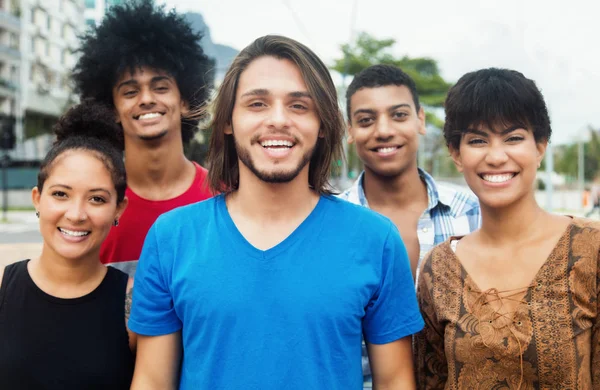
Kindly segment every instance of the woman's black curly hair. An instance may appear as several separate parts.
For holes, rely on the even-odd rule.
[[[82,98],[90,98],[113,107],[112,88],[124,72],[133,72],[141,67],[165,71],[175,79],[183,100],[189,104],[190,112],[197,113],[205,103],[212,80],[214,61],[206,56],[200,46],[201,34],[193,32],[189,24],[173,10],[165,12],[165,7],[155,5],[153,0],[138,0],[111,7],[100,25],[90,29],[80,37],[81,45],[77,51],[80,55],[72,75],[76,90]],[[197,129],[198,117],[182,118],[182,136],[184,143],[189,142]]]
[[[64,153],[73,150],[82,150],[91,152],[102,161],[111,175],[117,194],[117,205],[124,199],[126,187],[126,173],[122,153],[123,136],[121,128],[114,120],[114,114],[109,107],[90,100],[86,100],[67,111],[58,121],[53,128],[56,138],[55,142],[41,164],[37,185],[39,191],[41,194],[45,182],[49,176],[56,159]]]

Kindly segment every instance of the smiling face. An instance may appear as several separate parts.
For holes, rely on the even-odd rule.
[[[44,240],[44,251],[66,259],[79,259],[99,255],[100,246],[106,237],[115,219],[119,218],[128,203],[126,197],[118,206],[116,190],[109,171],[103,162],[93,152],[77,150],[69,150],[58,156],[51,167],[41,193],[36,186],[32,192],[33,203],[39,214],[40,231]]]
[[[181,138],[181,115],[187,112],[187,105],[182,99],[175,79],[170,75],[164,72],[143,67],[138,69],[133,73],[125,72],[116,83],[113,89],[113,101],[118,116],[118,120],[122,125],[126,141],[151,141],[176,137]]]
[[[533,195],[537,169],[540,164],[545,152],[547,142],[536,142],[532,131],[515,126],[503,128],[498,131],[492,131],[484,126],[469,129],[461,138],[459,150],[451,149],[451,153],[457,167],[464,175],[466,182],[479,199],[481,204],[494,208],[500,208],[512,205],[522,199]]]
[[[239,77],[231,123],[225,132],[233,135],[240,165],[240,184],[245,175],[252,174],[267,183],[281,183],[290,182],[301,174],[308,181],[308,166],[319,136],[320,121],[312,98],[297,66],[287,59],[279,59],[269,56],[263,56],[252,61]]]
[[[389,86],[360,89],[352,95],[350,107],[351,115],[351,123],[348,142],[355,142],[358,156],[363,161],[365,168],[379,176],[392,177],[400,175],[408,169],[416,165],[416,159],[418,148],[418,134],[425,134],[425,115],[423,109],[416,110],[414,100],[410,91],[406,86]]]

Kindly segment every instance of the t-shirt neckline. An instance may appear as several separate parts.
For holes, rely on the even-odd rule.
[[[325,196],[321,195],[316,205],[306,218],[300,224],[297,228],[292,231],[289,235],[276,245],[266,250],[262,250],[254,246],[244,237],[235,224],[229,213],[225,200],[225,194],[221,194],[216,197],[217,207],[218,212],[224,221],[230,237],[235,243],[237,248],[242,248],[245,254],[257,259],[268,260],[273,258],[285,251],[292,245],[298,243],[298,240],[303,241],[307,236],[307,232],[311,232],[318,235],[323,225],[321,222],[323,220],[325,212]]]

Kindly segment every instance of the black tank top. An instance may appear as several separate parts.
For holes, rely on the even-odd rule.
[[[27,269],[28,260],[6,266],[0,290],[0,389],[5,390],[62,390],[129,389],[133,372],[134,360],[128,344],[128,335],[125,323],[125,298],[128,276],[122,272],[111,267],[100,285],[92,292],[79,298],[63,299],[51,296],[42,291],[32,280]]]

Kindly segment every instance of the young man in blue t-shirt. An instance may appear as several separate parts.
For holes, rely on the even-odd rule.
[[[374,212],[331,196],[328,180],[332,160],[340,154],[344,126],[334,86],[326,66],[308,47],[282,36],[265,36],[254,41],[238,55],[225,77],[215,101],[209,159],[211,187],[222,194],[210,200],[186,206],[161,216],[148,233],[137,274],[129,327],[140,335],[132,389],[326,389],[362,389],[361,335],[367,342],[375,384],[382,388],[415,389],[410,336],[424,326],[416,302],[413,282],[406,250],[392,221]]]

